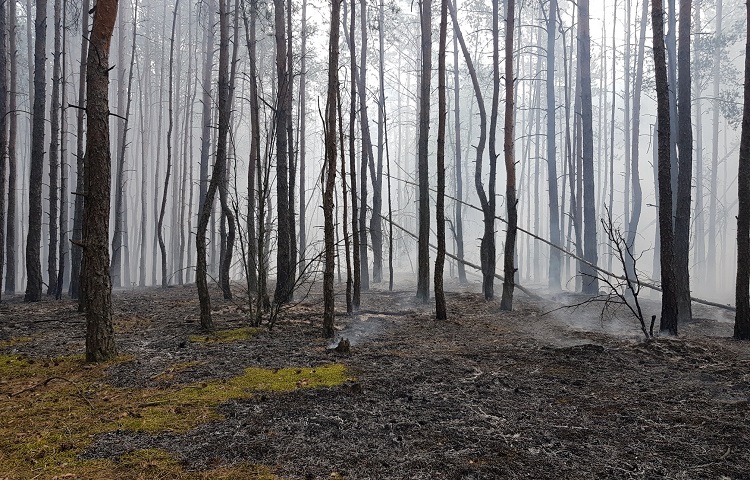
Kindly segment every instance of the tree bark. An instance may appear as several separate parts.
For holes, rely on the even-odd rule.
[[[676,284],[678,299],[678,321],[683,322],[691,321],[692,313],[690,297],[690,272],[689,263],[692,180],[692,172],[693,140],[691,110],[691,70],[690,65],[691,23],[691,14],[692,0],[680,0],[679,20],[678,83],[678,181],[674,238],[675,276],[681,280]]]
[[[42,182],[44,156],[46,77],[45,79],[46,45],[47,0],[36,0],[34,56],[34,94],[32,124],[32,133],[30,171],[29,196],[29,214],[26,250],[26,261],[27,283],[25,295],[25,302],[41,301],[42,290],[41,249],[42,217]]]
[[[284,15],[284,0],[274,0],[274,15],[276,50],[277,107],[275,112],[276,134],[276,166],[277,176],[276,180],[278,221],[277,236],[277,279],[274,296],[274,302],[279,305],[288,302],[292,296],[292,271],[290,233],[292,229],[289,223],[289,165],[286,129],[288,112],[286,108],[288,104],[287,98],[291,79],[287,68],[286,49],[286,31]]]
[[[677,315],[678,311],[675,270],[674,265],[674,246],[672,215],[671,165],[670,158],[670,134],[669,85],[666,66],[664,38],[663,11],[663,0],[652,0],[652,19],[656,88],[658,112],[658,186],[661,272],[662,282],[662,303],[660,327],[660,331],[672,335],[677,335]]]
[[[425,304],[429,299],[429,241],[430,229],[429,206],[428,141],[429,141],[430,105],[432,62],[432,0],[421,0],[421,51],[422,57],[420,91],[420,110],[418,144],[418,169],[419,197],[418,201],[419,217],[418,260],[417,291],[417,298]]]
[[[505,47],[506,56],[505,61],[505,104],[504,147],[506,178],[506,200],[508,220],[506,238],[504,249],[504,281],[500,309],[508,311],[512,310],[514,288],[515,284],[514,280],[516,269],[514,263],[518,216],[517,209],[516,177],[514,147],[514,85],[513,58],[514,46],[513,37],[515,25],[515,0],[508,0],[506,18]]]
[[[738,172],[737,258],[736,291],[736,312],[734,330],[734,338],[740,340],[750,340],[750,31],[748,31],[746,43],[745,68],[744,99]],[[750,27],[750,8],[747,8],[746,26]]]
[[[17,197],[16,193],[17,173],[16,139],[17,135],[17,99],[16,95],[17,87],[17,35],[16,12],[16,2],[8,2],[7,16],[8,30],[8,52],[10,66],[9,70],[8,117],[9,126],[7,152],[8,158],[7,183],[8,193],[7,198],[7,210],[5,240],[5,293],[15,293],[16,287],[16,243]]]
[[[243,19],[245,26],[249,63],[249,71],[251,138],[248,172],[248,188],[247,225],[249,273],[248,285],[251,290],[258,291],[258,273],[260,264],[258,260],[258,246],[256,220],[256,191],[255,187],[256,177],[260,171],[260,111],[258,93],[257,74],[256,33],[257,1],[253,0],[250,5],[250,20],[248,21],[247,12],[243,10]],[[206,137],[210,136],[210,132],[204,125]],[[210,58],[210,50],[206,49],[206,58]],[[210,100],[210,96],[206,93],[204,97],[206,101]],[[204,114],[208,115],[204,104]]]
[[[717,260],[718,215],[718,204],[720,196],[718,190],[719,152],[720,111],[721,65],[721,48],[716,48],[714,52],[712,73],[713,79],[712,91],[713,105],[712,128],[711,166],[709,208],[709,218],[707,254],[707,285],[716,286]],[[723,0],[716,0],[716,25],[714,35],[717,43],[723,34],[722,24],[723,16]]]
[[[440,0],[440,18],[438,56],[438,120],[437,143],[437,182],[436,215],[437,247],[434,275],[434,283],[436,310],[436,320],[447,320],[447,312],[445,296],[443,286],[443,276],[446,250],[445,231],[445,140],[447,116],[446,95],[446,75],[447,13],[447,0]]]
[[[229,54],[229,25],[227,0],[219,0],[219,29],[220,35],[219,58],[218,100],[219,125],[217,139],[216,157],[214,163],[211,177],[203,203],[200,209],[196,238],[197,256],[196,282],[200,305],[200,318],[201,328],[205,331],[213,330],[210,297],[207,280],[206,239],[206,233],[216,194],[221,187],[226,173],[226,144],[229,127],[230,107]]]
[[[303,0],[302,7],[300,59],[299,102],[298,162],[299,178],[299,238],[297,247],[299,256],[299,275],[304,274],[306,259],[306,245],[307,241],[306,236],[306,166],[306,101],[307,89],[306,85],[307,73],[307,39],[308,35],[307,28],[307,0]]]
[[[7,104],[8,94],[7,63],[7,45],[6,41],[7,33],[7,15],[6,2],[0,3],[0,299],[2,295],[2,283],[5,259],[6,199],[6,185],[7,167],[6,159],[8,147],[7,120],[8,108]]]
[[[86,346],[86,360],[90,362],[104,361],[113,358],[117,353],[112,322],[111,283],[109,268],[109,227],[111,167],[108,94],[109,78],[109,57],[110,43],[117,13],[118,0],[98,0],[94,16],[92,32],[89,38],[89,47],[86,77],[87,132],[86,157],[89,168],[87,178],[83,242],[85,246],[82,275],[86,278],[85,286],[87,303],[86,316],[87,323]]]
[[[360,218],[358,212],[358,203],[356,177],[355,125],[356,121],[356,57],[354,53],[355,39],[355,1],[351,0],[350,5],[349,40],[350,60],[350,96],[349,140],[350,174],[352,209],[353,269],[353,290],[352,307],[354,311],[358,311],[360,307],[362,272],[362,264],[361,257],[363,243],[365,255],[366,253],[366,241],[362,243],[362,237],[359,227]],[[363,210],[365,207],[365,194],[363,194]],[[365,268],[365,276],[367,281],[367,272]],[[366,266],[366,255],[364,265]]]
[[[324,218],[325,266],[323,282],[324,300],[323,338],[332,338],[334,334],[334,270],[335,266],[334,213],[334,201],[337,151],[336,122],[338,79],[340,0],[332,0],[331,19],[331,27],[329,39],[328,80],[326,108],[325,135],[325,168],[326,178],[323,202]]]

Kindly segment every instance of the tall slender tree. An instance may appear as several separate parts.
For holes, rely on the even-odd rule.
[[[6,221],[6,188],[7,164],[6,162],[8,146],[7,120],[8,108],[7,104],[8,92],[8,84],[6,63],[7,55],[7,45],[6,41],[7,33],[7,13],[6,2],[0,2],[0,299],[2,294],[2,281],[4,269],[5,257]]]
[[[205,331],[213,330],[210,295],[208,290],[207,271],[206,233],[216,194],[221,187],[226,170],[227,142],[229,127],[230,111],[229,48],[229,14],[227,4],[228,0],[219,0],[219,35],[220,39],[219,50],[218,101],[219,124],[217,139],[216,154],[211,177],[199,215],[196,237],[197,257],[196,282],[200,305],[200,318],[201,328]]]
[[[429,139],[430,105],[432,62],[432,0],[420,0],[421,10],[420,16],[421,28],[421,49],[422,57],[420,91],[420,109],[418,143],[418,173],[419,195],[418,203],[419,221],[417,292],[417,298],[425,303],[429,300],[429,242],[430,228],[429,205],[428,143]]]
[[[591,66],[589,16],[589,0],[583,0],[578,3],[578,17],[579,21],[578,40],[580,72],[582,145],[583,154],[582,171],[583,187],[584,259],[588,262],[582,265],[583,283],[583,292],[587,294],[598,294],[598,282],[595,270],[589,265],[596,265],[598,260],[597,245],[597,224],[595,210],[595,198],[593,152],[593,118],[591,84]]]
[[[664,40],[664,21],[663,0],[652,0],[652,8],[651,12],[653,33],[655,73],[657,99],[658,159],[658,188],[659,210],[660,254],[662,286],[662,301],[660,331],[673,335],[677,335],[677,315],[678,311],[676,283],[674,264],[674,240],[672,216],[672,195],[670,149],[670,114],[668,93],[669,87],[666,65],[666,56]]]
[[[17,80],[18,76],[17,69],[17,31],[16,2],[8,2],[7,15],[8,32],[9,80],[8,103],[8,120],[9,124],[7,153],[8,157],[7,182],[8,188],[5,245],[5,293],[15,293],[16,287],[16,234],[17,196],[16,192],[17,172],[17,164],[16,145],[18,118],[17,111]]]
[[[555,117],[556,106],[555,91],[555,47],[557,16],[557,0],[551,0],[549,4],[549,10],[547,18],[546,95],[547,135],[546,139],[547,145],[547,162],[548,184],[549,220],[550,241],[557,246],[561,246],[557,175],[556,140]],[[557,290],[561,289],[561,259],[560,250],[551,247],[550,252],[548,274],[548,284],[550,289]]]
[[[287,111],[289,87],[291,79],[288,71],[285,18],[284,11],[284,0],[274,0],[274,16],[276,51],[276,64],[277,98],[275,115],[276,147],[276,179],[278,223],[277,230],[277,278],[274,296],[275,303],[280,304],[288,302],[292,296],[293,279],[290,234],[292,230],[289,217],[289,174],[288,139],[286,134],[287,116],[291,113]]]
[[[440,7],[440,18],[438,56],[438,120],[437,143],[437,187],[436,210],[437,250],[435,263],[434,278],[434,284],[436,308],[436,319],[441,320],[447,320],[446,300],[443,285],[443,275],[446,249],[445,232],[445,143],[447,116],[446,85],[447,27],[447,0],[441,0]]]
[[[458,258],[457,266],[459,282],[463,284],[467,283],[466,273],[464,261],[463,220],[463,181],[463,172],[461,144],[461,133],[462,129],[460,117],[460,92],[459,51],[457,35],[453,32],[453,78],[454,100],[454,133],[455,137],[454,144],[454,153],[455,189],[457,201],[454,202],[454,217],[455,229],[454,236],[456,244],[456,254]]]
[[[331,27],[329,39],[328,77],[325,128],[325,185],[323,203],[324,216],[325,256],[324,285],[323,284],[324,298],[323,337],[328,338],[334,337],[334,269],[335,265],[334,224],[334,203],[337,149],[336,124],[338,78],[340,7],[340,0],[332,0],[331,17]]]
[[[86,338],[86,360],[90,362],[105,361],[117,354],[112,319],[111,291],[112,287],[109,270],[109,229],[111,166],[108,93],[109,81],[109,50],[118,8],[118,0],[98,0],[94,15],[93,26],[89,41],[86,90],[87,124],[86,158],[89,166],[87,181],[83,240],[84,248],[83,275],[86,279],[85,286],[87,331]]]
[[[502,297],[500,306],[501,310],[512,310],[516,268],[514,264],[518,218],[517,207],[516,179],[514,145],[514,81],[513,62],[514,42],[513,38],[515,25],[515,0],[508,0],[506,17],[505,48],[506,55],[505,62],[505,116],[504,147],[506,179],[507,230],[504,251],[504,279]]]
[[[29,195],[29,213],[26,252],[26,260],[27,282],[25,296],[27,302],[41,300],[42,290],[41,251],[42,217],[42,182],[44,155],[46,79],[46,41],[47,19],[47,0],[36,0],[34,55],[34,98],[32,116],[32,132],[31,153]]]
[[[691,77],[690,57],[691,39],[692,0],[680,0],[679,21],[678,70],[678,162],[678,174],[674,239],[675,269],[675,276],[681,280],[677,283],[678,305],[678,321],[686,322],[692,319],[690,284],[690,271],[689,264],[692,180],[693,160],[693,153]]]

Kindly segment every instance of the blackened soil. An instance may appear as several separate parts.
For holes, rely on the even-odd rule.
[[[86,454],[87,458],[117,456],[139,448],[166,448],[192,469],[244,461],[271,466],[281,478],[332,478],[339,474],[350,479],[595,478],[750,478],[750,345],[730,340],[731,324],[720,310],[697,308],[699,319],[683,327],[684,336],[643,341],[637,325],[622,314],[601,320],[596,305],[546,314],[560,304],[517,296],[514,312],[501,312],[496,302],[484,300],[475,288],[455,285],[448,295],[449,321],[436,322],[431,305],[417,305],[412,291],[364,293],[361,315],[336,317],[340,335],[352,342],[349,354],[336,354],[320,336],[322,305],[314,293],[281,315],[275,328],[248,340],[229,343],[191,342],[188,336],[198,334],[198,309],[194,286],[122,291],[114,295],[119,348],[133,359],[110,368],[107,381],[117,386],[142,387],[236,376],[246,367],[315,366],[337,361],[348,366],[353,379],[342,386],[279,394],[263,393],[219,406],[225,420],[205,424],[185,434],[138,434],[122,431],[101,435]],[[2,353],[15,351],[43,357],[82,353],[85,324],[72,303],[48,301],[29,305],[12,298],[0,307],[0,340],[28,336],[33,341],[5,347]],[[247,326],[242,300],[225,301],[214,291],[214,319],[219,329]],[[174,364],[190,365],[170,375],[162,375]]]

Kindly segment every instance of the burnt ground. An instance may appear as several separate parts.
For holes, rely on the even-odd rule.
[[[337,316],[338,333],[352,341],[350,354],[336,354],[320,336],[321,299],[313,294],[283,314],[273,331],[264,331],[249,340],[226,343],[192,343],[187,337],[198,332],[195,286],[121,291],[114,295],[119,348],[133,359],[110,367],[105,380],[115,386],[141,387],[235,376],[246,367],[316,366],[337,361],[346,365],[353,379],[340,386],[279,393],[260,393],[248,399],[230,401],[218,407],[225,418],[202,425],[184,434],[117,431],[97,436],[85,458],[115,457],[141,448],[166,448],[189,469],[200,471],[213,465],[245,462],[270,466],[280,478],[331,478],[340,475],[350,479],[619,478],[750,479],[750,344],[731,341],[732,317],[721,310],[696,306],[694,322],[681,326],[681,337],[644,341],[635,323],[624,315],[600,320],[595,306],[544,314],[558,307],[561,300],[533,300],[517,292],[515,312],[500,312],[496,302],[483,300],[476,286],[450,285],[448,322],[435,321],[432,307],[415,304],[413,290],[363,293],[362,314],[353,317]],[[12,297],[0,307],[0,339],[31,336],[32,342],[5,347],[1,353],[20,352],[42,358],[83,352],[85,326],[72,301],[21,304],[21,297]],[[223,301],[215,291],[213,303],[217,328],[246,326],[240,300]],[[191,366],[171,375],[160,375],[176,363]],[[646,302],[647,311],[657,313],[656,304]]]

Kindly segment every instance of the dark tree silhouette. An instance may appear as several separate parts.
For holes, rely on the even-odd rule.
[[[86,155],[89,169],[86,178],[86,200],[84,208],[84,229],[83,236],[84,254],[82,275],[87,279],[84,286],[87,306],[86,360],[90,362],[104,361],[114,357],[117,352],[112,321],[111,289],[109,247],[109,232],[111,165],[108,92],[110,67],[109,62],[110,43],[118,8],[118,0],[98,0],[94,14],[93,25],[89,40],[89,47],[86,77],[87,132]]]
[[[734,331],[734,338],[741,340],[750,340],[750,31],[749,29],[746,42],[744,100],[738,173],[738,183],[737,250],[736,299],[736,311]],[[747,8],[747,26],[750,27],[750,8]]]

